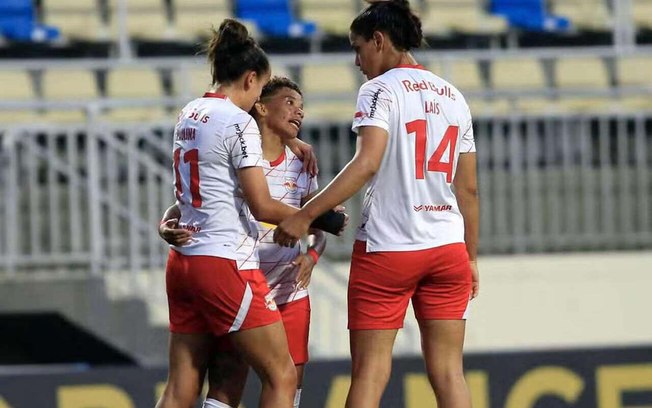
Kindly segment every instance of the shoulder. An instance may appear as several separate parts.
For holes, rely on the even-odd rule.
[[[379,76],[364,83],[360,88],[360,94],[366,93],[375,94],[379,94],[383,92],[387,92],[391,91],[391,77],[387,76],[389,74],[385,73],[385,74]]]
[[[294,154],[290,148],[286,146],[285,149],[285,161],[287,165],[287,168],[290,169],[294,170],[299,169],[299,171],[301,171],[303,167],[303,162],[299,157]]]

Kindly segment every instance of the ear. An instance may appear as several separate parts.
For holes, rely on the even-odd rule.
[[[267,110],[265,104],[264,104],[259,101],[254,104],[254,109],[257,115],[261,117],[265,117],[266,116],[268,111]]]
[[[251,88],[256,82],[258,77],[256,72],[252,70],[248,72],[245,76],[244,81],[244,86],[245,90],[247,90]]]
[[[374,31],[372,38],[376,51],[381,51],[383,48],[385,40],[385,34],[379,31]]]

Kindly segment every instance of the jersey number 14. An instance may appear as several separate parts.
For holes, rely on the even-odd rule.
[[[192,206],[196,208],[201,207],[202,203],[202,199],[200,193],[200,189],[199,168],[198,164],[199,158],[199,153],[198,149],[192,149],[183,154],[184,163],[188,163],[190,172],[190,191]],[[175,193],[178,200],[181,200],[182,188],[180,169],[180,166],[182,149],[178,148],[174,152]]]
[[[427,121],[423,119],[419,119],[406,124],[406,129],[409,134],[415,133],[416,138],[415,147],[415,171],[416,179],[425,179],[425,170],[436,172],[442,172],[446,174],[446,183],[452,182],[455,151],[458,135],[459,127],[451,125],[447,128],[441,141],[427,163],[427,168],[425,161],[427,141]],[[442,162],[441,160],[447,148],[449,152],[448,157],[448,162]]]

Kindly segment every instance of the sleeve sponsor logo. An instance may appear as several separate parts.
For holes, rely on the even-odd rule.
[[[413,210],[416,212],[422,212],[420,211],[429,212],[440,212],[453,210],[451,205],[419,205],[417,206],[413,206]]]
[[[244,139],[243,132],[240,126],[236,122],[235,126],[236,134],[239,141],[242,155],[242,158],[248,158],[246,141]]]
[[[378,101],[380,93],[384,91],[382,89],[378,89],[373,95],[371,101],[370,110],[368,116],[370,118],[374,118],[377,108]]]

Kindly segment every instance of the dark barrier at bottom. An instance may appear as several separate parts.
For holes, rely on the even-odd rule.
[[[465,360],[467,380],[473,396],[474,408],[620,408],[652,406],[652,346],[613,349],[479,354],[468,355]],[[166,377],[166,369],[115,368],[82,370],[62,373],[38,374],[0,374],[0,408],[144,408],[153,407]],[[346,361],[312,362],[307,366],[301,407],[308,408],[343,408],[348,387],[350,363]],[[436,406],[422,362],[419,358],[396,358],[392,376],[382,403],[383,408],[423,408]],[[251,376],[242,405],[247,408],[257,407],[258,384]]]

